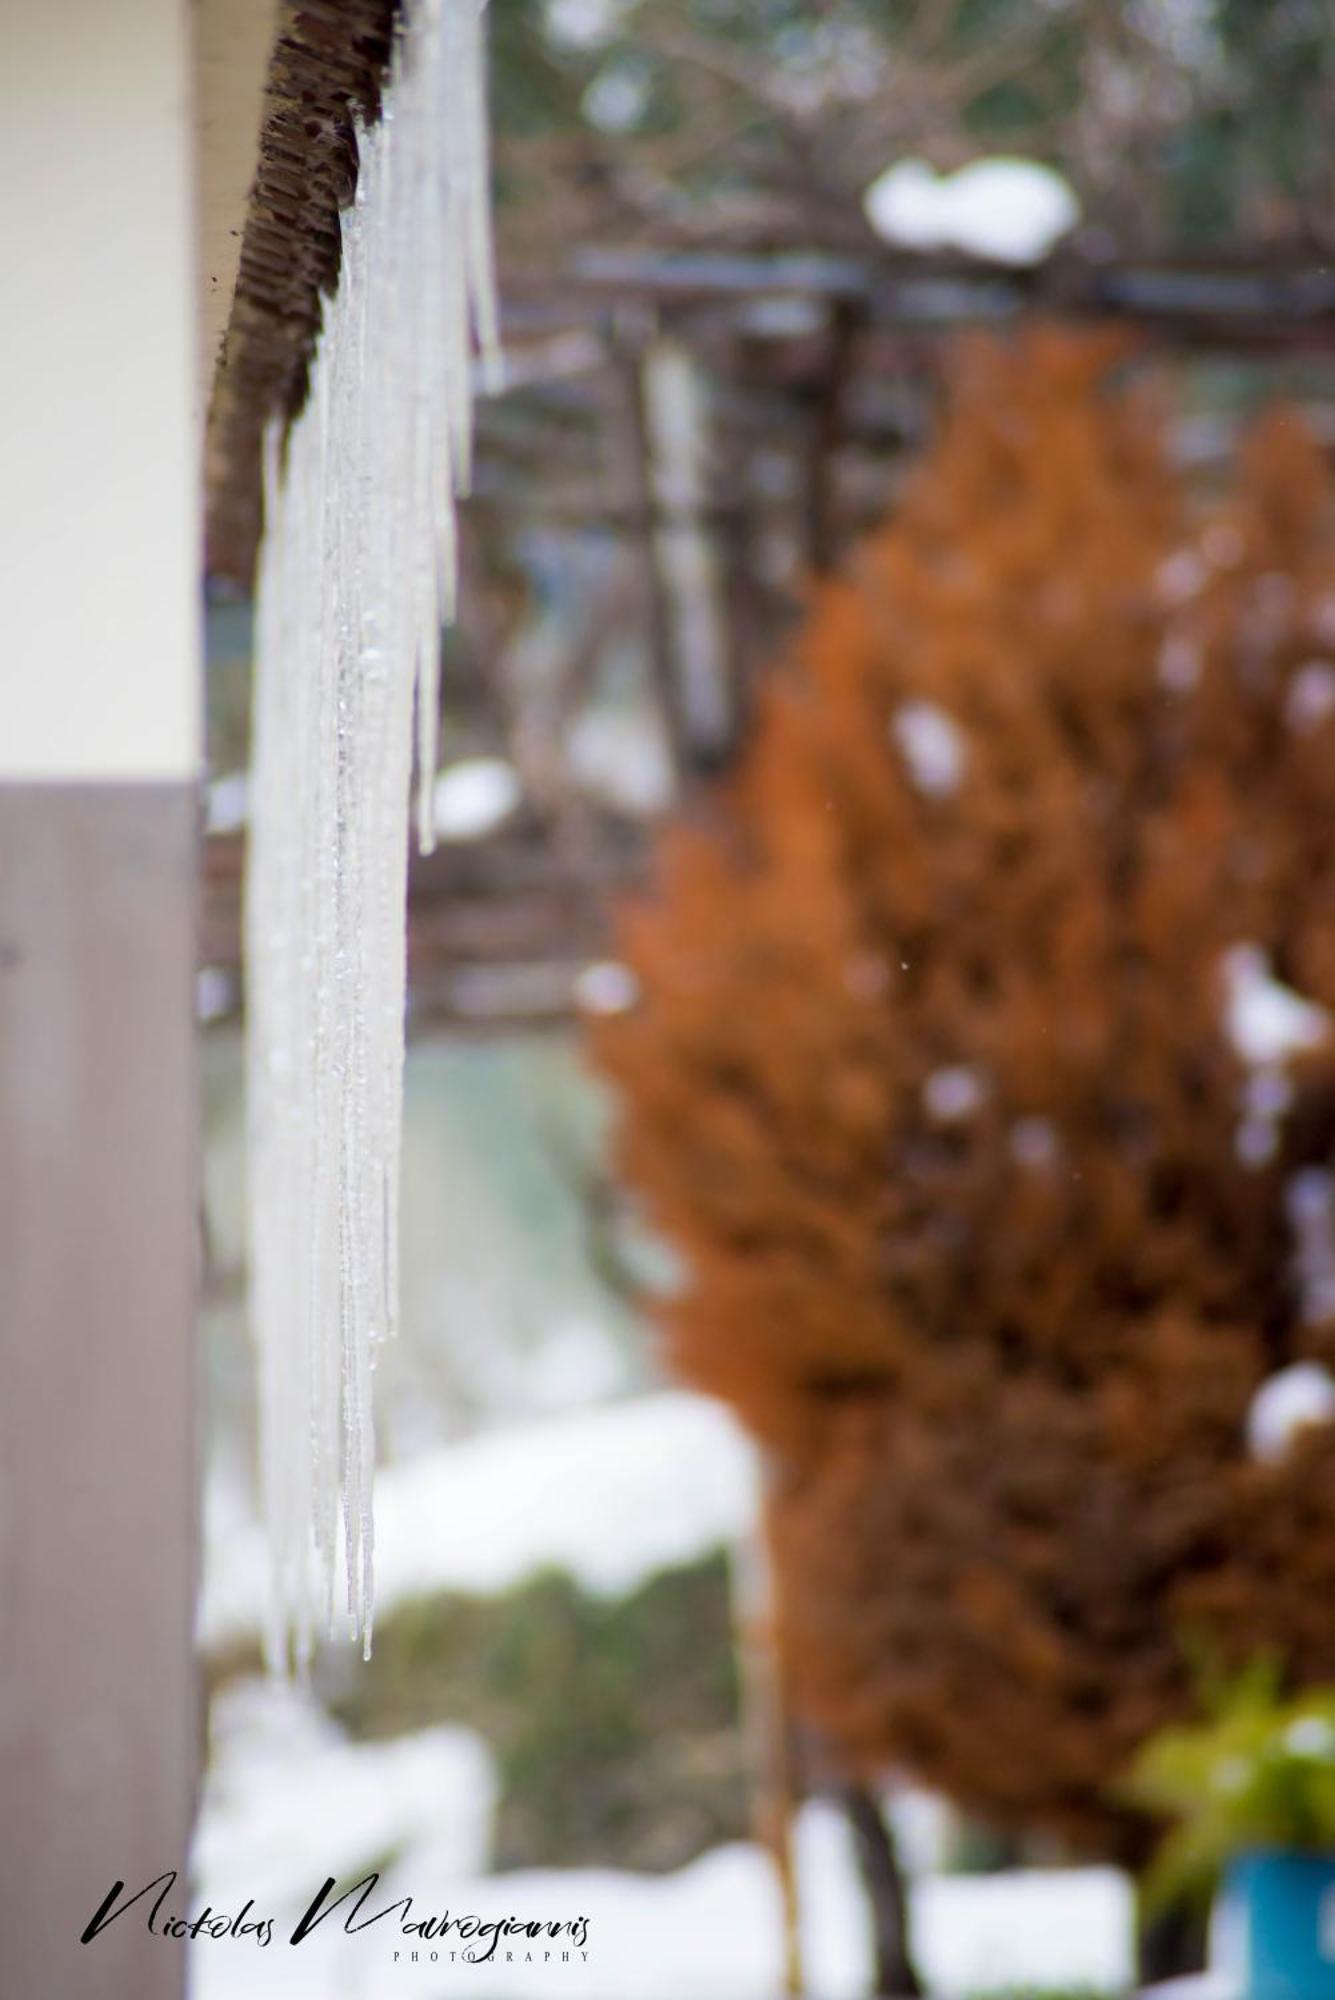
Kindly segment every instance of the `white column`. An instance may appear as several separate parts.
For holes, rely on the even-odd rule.
[[[185,0],[0,0],[0,183],[5,191],[0,233],[0,574],[0,779],[186,779],[199,760],[198,579],[199,518],[194,376],[196,347],[189,15]]]
[[[198,438],[187,0],[0,0],[0,325],[0,1393],[0,1802],[0,1988],[28,2000],[181,2000],[185,1947],[147,1926],[148,1897],[86,1945],[79,1936],[116,1880],[130,1893],[186,1863],[198,1741],[191,1640],[194,1558],[195,1301],[198,1222],[193,1034],[195,825],[200,713]],[[162,1914],[183,1913],[184,1879]]]

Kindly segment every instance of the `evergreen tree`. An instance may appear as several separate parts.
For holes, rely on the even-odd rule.
[[[1134,1856],[1141,1836],[1107,1797],[1136,1744],[1191,1703],[1190,1644],[1204,1634],[1226,1659],[1273,1648],[1298,1681],[1335,1676],[1335,1426],[1304,1430],[1278,1458],[1248,1453],[1247,1422],[1258,1386],[1294,1359],[1335,1356],[1335,505],[1320,455],[1294,419],[1274,414],[1254,438],[1231,496],[1197,519],[1166,460],[1152,403],[1119,380],[1109,341],[1048,330],[963,353],[943,434],[898,511],[839,578],[817,590],[790,662],[767,685],[751,750],[714,815],[666,834],[654,894],[624,915],[620,946],[640,985],[638,1005],[597,1028],[597,1052],[623,1092],[623,1166],[690,1274],[663,1317],[674,1368],[731,1404],[769,1452],[785,1661],[796,1700],[854,1774],[900,1767],[1000,1825],[1048,1827],[1078,1844]]]

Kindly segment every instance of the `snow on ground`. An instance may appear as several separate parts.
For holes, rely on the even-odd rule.
[[[275,1942],[261,1950],[252,1938],[202,1936],[192,1944],[192,2000],[439,2000],[458,1991],[501,2000],[553,1995],[582,2000],[772,2000],[782,1987],[778,1896],[768,1857],[746,1842],[720,1847],[668,1876],[586,1868],[487,1875],[496,1784],[488,1747],[470,1731],[442,1726],[386,1742],[352,1743],[307,1695],[258,1679],[225,1688],[213,1707],[213,1751],[197,1834],[189,1909],[275,1917]],[[376,1493],[382,1607],[441,1588],[494,1593],[545,1564],[560,1564],[597,1591],[623,1592],[657,1570],[733,1540],[753,1515],[755,1459],[728,1417],[712,1403],[668,1391],[594,1411],[517,1426],[388,1467]],[[1129,1975],[1132,1933],[1130,1887],[1112,1870],[1068,1870],[975,1877],[920,1874],[910,1891],[916,1951],[935,1992],[955,1994],[1017,1982],[1067,1980],[1115,1989]],[[869,1989],[866,1914],[843,1815],[818,1801],[801,1811],[796,1839],[809,1991],[820,2000],[851,2000]],[[589,1921],[588,1956],[462,1964],[399,1932],[394,1915],[349,1935],[340,1910],[295,1947],[287,1942],[295,1921],[331,1874],[341,1894],[379,1867],[363,1918],[408,1895],[415,1914]],[[244,1518],[236,1474],[218,1492],[204,1628],[213,1639],[256,1628],[262,1606],[266,1562],[258,1527]],[[928,1801],[903,1848],[911,1866],[928,1860],[941,1844]],[[541,1949],[579,1950],[568,1939]]]
[[[1086,1985],[1102,1991],[1123,1991],[1134,1975],[1134,1893],[1130,1879],[1111,1867],[1052,1870],[1019,1870],[979,1876],[940,1876],[919,1880],[912,1888],[913,1941],[920,1967],[933,1990],[954,1994],[991,1991],[1013,1985]]]
[[[683,1392],[663,1392],[602,1408],[521,1425],[430,1451],[378,1473],[375,1497],[378,1616],[414,1597],[448,1590],[481,1594],[499,1593],[544,1566],[561,1566],[592,1591],[621,1595],[652,1574],[734,1541],[755,1514],[755,1454],[721,1407]],[[210,1548],[200,1620],[200,1640],[207,1646],[259,1631],[265,1603],[267,1559],[262,1531],[255,1522],[232,1530]]]
[[[194,1866],[210,1900],[234,1912],[251,1894],[263,1908],[277,1904],[303,1906],[325,1875],[359,1871],[392,1853],[430,1841],[435,1856],[453,1876],[474,1874],[486,1864],[497,1787],[489,1751],[480,1736],[463,1728],[439,1727],[384,1742],[351,1743],[307,1695],[276,1681],[248,1680],[222,1690],[212,1705],[213,1752],[194,1848]]]
[[[349,1744],[304,1696],[258,1680],[228,1691],[214,1714],[214,1755],[196,1843],[191,1916],[206,1904],[232,1916],[253,1896],[252,1917],[276,1917],[274,1942],[261,1950],[252,1939],[201,1936],[192,1947],[192,2000],[376,2000],[466,1992],[503,2000],[553,1994],[589,2000],[772,2000],[781,1989],[780,1913],[773,1869],[759,1849],[741,1842],[718,1848],[675,1873],[652,1877],[605,1869],[531,1870],[485,1876],[495,1786],[486,1748],[464,1730],[434,1729],[384,1744]],[[1024,1981],[1076,1981],[1113,1989],[1129,1977],[1132,1930],[1130,1885],[1112,1869],[922,1878],[911,1889],[913,1934],[921,1965],[934,1991],[953,1994]],[[871,1970],[864,1912],[846,1821],[833,1807],[813,1802],[799,1816],[796,1843],[809,1990],[821,2000],[850,2000],[867,1992]],[[341,1926],[350,1901],[295,1947],[288,1942],[296,1920],[331,1874],[339,1896],[377,1865],[383,1872],[356,1915],[363,1920],[410,1896],[412,1917],[448,1914],[550,1921],[588,1920],[587,1961],[567,1938],[525,1960],[523,1942],[484,1964],[450,1963],[450,1944],[403,1937],[393,1913],[351,1934]]]

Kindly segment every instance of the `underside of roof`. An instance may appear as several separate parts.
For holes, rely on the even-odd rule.
[[[357,176],[356,124],[372,124],[379,115],[381,85],[390,52],[397,0],[279,0],[275,40],[268,68],[256,171],[247,207],[234,294],[212,390],[206,445],[206,563],[209,574],[245,586],[251,578],[261,525],[260,458],[263,427],[273,413],[291,418],[301,407],[325,297],[337,284],[340,257],[339,209],[352,198]]]

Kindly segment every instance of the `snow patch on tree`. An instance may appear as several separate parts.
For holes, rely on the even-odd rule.
[[[1314,733],[1335,711],[1335,666],[1327,661],[1314,659],[1306,662],[1297,669],[1290,681],[1285,703],[1285,719],[1291,729],[1302,735]]]
[[[1267,953],[1253,943],[1240,943],[1227,949],[1221,962],[1225,989],[1225,1023],[1230,1040],[1241,1061],[1258,1067],[1285,1063],[1301,1053],[1322,1047],[1330,1033],[1330,1017],[1327,1012],[1275,979]]]
[[[1316,1362],[1299,1362],[1275,1373],[1260,1386],[1248,1411],[1246,1425],[1248,1447],[1253,1457],[1262,1462],[1276,1463],[1287,1456],[1297,1435],[1306,1428],[1335,1422],[1335,1376]]]
[[[915,700],[903,704],[896,711],[892,721],[892,731],[918,789],[928,796],[943,797],[953,793],[960,783],[966,765],[966,752],[963,739],[956,725],[940,707],[927,701]]]
[[[970,1117],[981,1107],[987,1096],[987,1082],[976,1069],[968,1065],[952,1065],[933,1071],[928,1077],[923,1088],[923,1101],[929,1116],[941,1123],[950,1123]]]

